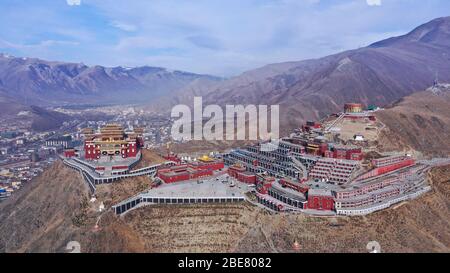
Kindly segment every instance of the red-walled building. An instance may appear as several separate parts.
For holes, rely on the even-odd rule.
[[[298,181],[299,180],[294,180],[290,178],[285,177],[285,178],[280,179],[279,183],[284,187],[290,188],[294,190],[303,193],[305,193],[309,190],[309,186]]]
[[[307,207],[308,209],[323,210],[330,210],[328,211],[334,210],[334,197],[331,191],[330,190],[318,189],[310,189],[308,192],[307,197],[308,195]]]
[[[100,129],[100,133],[96,134],[85,134],[85,142],[84,146],[85,154],[85,159],[92,160],[98,159],[103,156],[118,156],[123,158],[136,157],[141,147],[141,143],[143,143],[142,136],[134,132],[125,133],[122,127],[114,124],[110,124]]]
[[[68,148],[64,150],[64,156],[67,158],[75,157],[76,155],[76,150],[72,148]]]
[[[256,175],[250,172],[247,172],[245,167],[244,167],[240,165],[234,165],[229,167],[227,172],[229,176],[230,176],[236,179],[241,182],[249,184],[256,184]]]
[[[204,157],[198,158],[198,161],[189,163],[190,166],[195,168],[207,170],[218,171],[224,169],[224,162],[221,160],[213,159],[205,155]]]
[[[264,194],[268,194],[269,189],[271,188],[276,179],[274,177],[266,175],[257,175],[256,180],[256,188],[259,193]]]
[[[415,160],[407,157],[404,158],[407,158],[400,161],[396,161],[396,163],[388,165],[384,165],[380,167],[378,167],[368,172],[357,178],[357,182],[358,181],[374,177],[388,173],[399,169],[411,166],[415,164]]]
[[[162,169],[157,170],[157,176],[166,183],[170,183],[206,177],[213,175],[213,171],[208,169],[200,169],[192,167],[186,164],[182,164],[184,165],[179,165],[168,168]]]
[[[302,130],[305,132],[308,132],[314,129],[320,129],[322,125],[321,123],[312,121],[308,121],[302,126]]]
[[[363,153],[361,147],[343,145],[341,146],[335,146],[332,151],[332,153],[328,152],[325,153],[325,157],[330,157],[338,159],[343,159],[350,160],[359,161],[363,159]]]
[[[396,156],[392,156],[375,159],[372,160],[372,165],[375,167],[381,167],[398,163],[410,158],[404,155],[394,155]]]
[[[245,171],[245,172],[238,173],[236,178],[237,178],[238,181],[248,184],[256,184],[256,175],[250,172]]]
[[[237,179],[239,173],[245,172],[246,170],[246,168],[244,166],[240,165],[232,165],[234,166],[230,166],[227,171],[228,175],[232,177]]]
[[[178,156],[178,155],[173,153],[169,153],[165,156],[163,156],[163,158],[169,161],[172,161],[178,164],[181,164],[182,161],[181,160]]]

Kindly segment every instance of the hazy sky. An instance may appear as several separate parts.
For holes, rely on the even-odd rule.
[[[133,66],[146,65],[226,76],[236,75],[246,70],[259,67],[269,63],[299,60],[319,57],[345,50],[364,46],[381,39],[408,32],[417,26],[437,17],[450,15],[450,1],[445,0],[220,0],[83,0],[0,0],[0,52],[23,57],[37,57],[50,60],[81,62],[91,65],[96,64],[108,66]]]

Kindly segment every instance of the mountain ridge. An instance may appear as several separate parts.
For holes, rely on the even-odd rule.
[[[0,87],[10,92],[6,93],[25,104],[32,100],[34,104],[45,105],[58,105],[62,104],[95,102],[114,103],[142,102],[156,97],[163,96],[186,85],[196,79],[203,78],[218,81],[218,77],[175,70],[169,70],[165,68],[146,66],[130,68],[119,66],[115,67],[93,66],[88,66],[82,63],[70,63],[55,61],[48,61],[35,58],[20,58],[0,53]]]
[[[301,61],[275,64],[254,70],[246,72],[241,75],[217,84],[214,91],[209,92],[204,99],[205,104],[280,104],[281,125],[287,131],[298,126],[307,119],[317,120],[329,114],[340,111],[346,102],[360,102],[364,104],[386,105],[417,91],[423,90],[432,85],[437,73],[445,81],[450,81],[450,67],[448,63],[450,59],[450,17],[443,17],[431,21],[422,25],[405,35],[380,41],[367,47],[346,51],[321,58]],[[420,40],[418,33],[425,33]]]

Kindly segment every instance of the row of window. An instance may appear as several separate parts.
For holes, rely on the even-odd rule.
[[[120,214],[125,212],[134,207],[142,202],[144,203],[165,204],[184,204],[207,203],[234,203],[244,201],[244,198],[147,198],[143,197],[145,198],[133,200],[127,203],[122,205],[115,208],[116,214]]]

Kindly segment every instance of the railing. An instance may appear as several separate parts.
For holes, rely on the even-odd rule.
[[[134,171],[133,173],[119,174],[108,176],[104,176],[93,175],[93,171],[87,166],[81,162],[74,160],[74,162],[71,162],[67,159],[62,159],[64,164],[81,172],[88,178],[88,182],[91,189],[95,192],[95,185],[100,184],[114,182],[124,178],[136,177],[146,175],[154,175],[159,167],[164,166],[173,165],[173,162],[168,162],[160,164],[150,166],[139,169]]]

